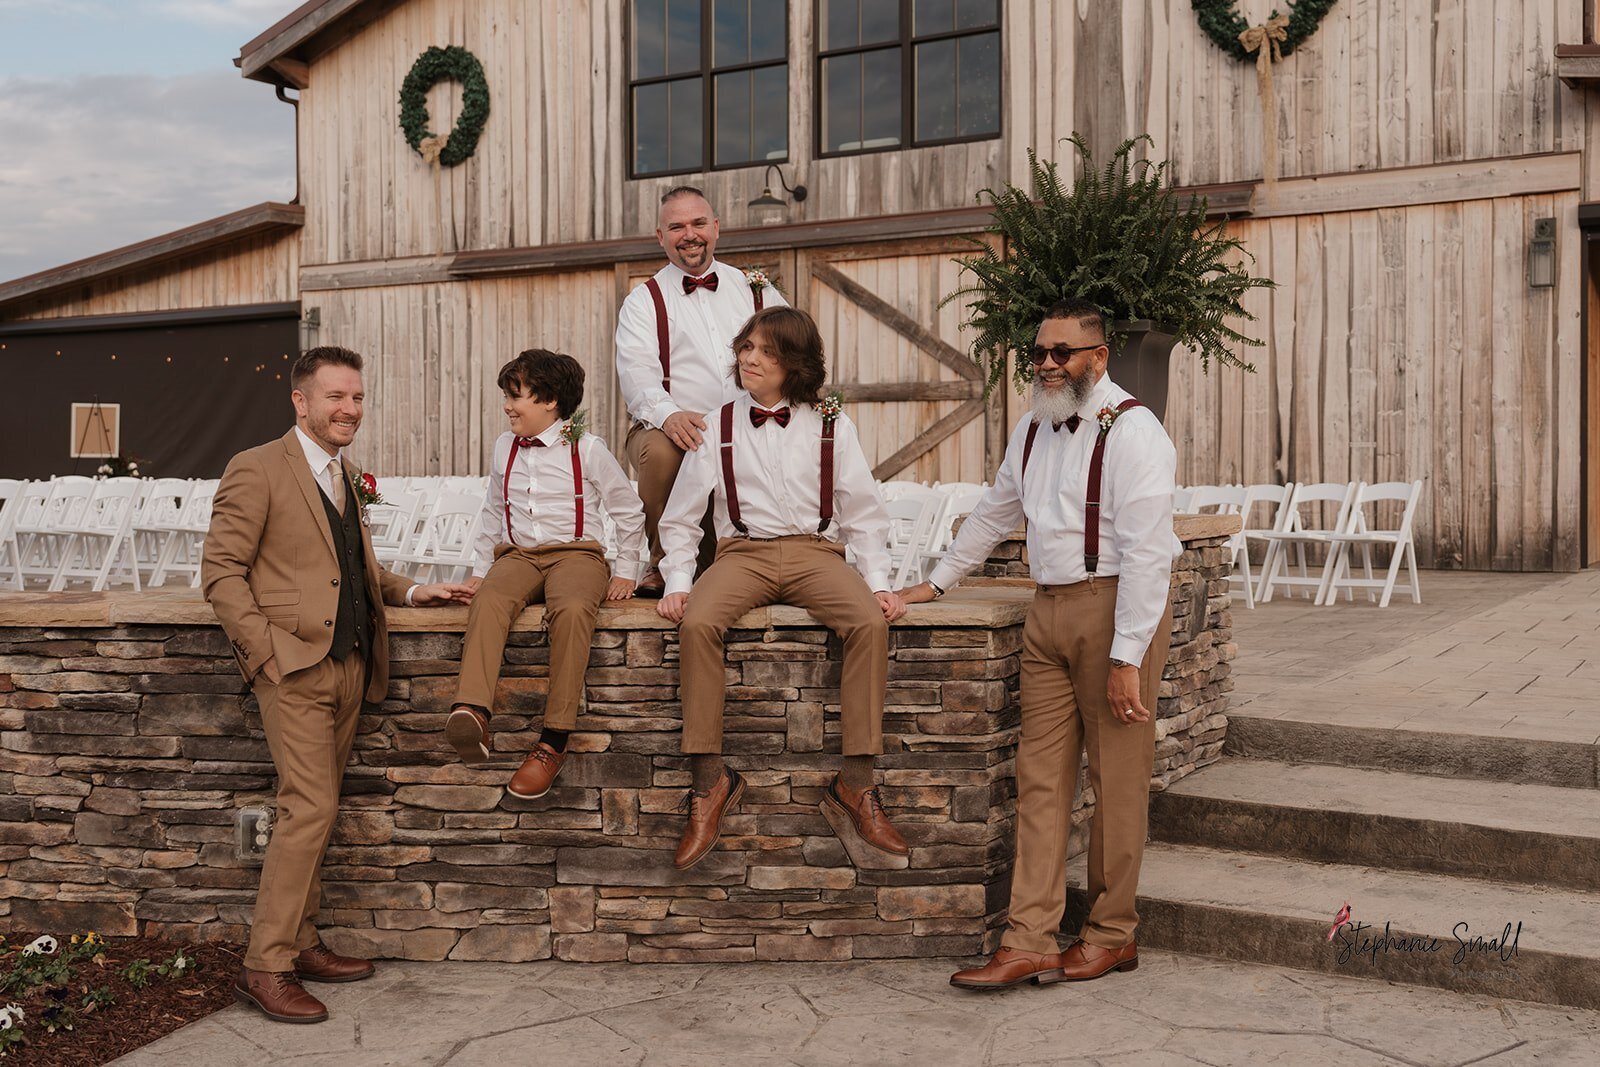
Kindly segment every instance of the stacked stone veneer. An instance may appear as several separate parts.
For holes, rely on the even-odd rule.
[[[915,611],[894,628],[881,777],[886,805],[912,845],[911,867],[886,873],[854,870],[816,806],[838,762],[839,641],[791,607],[751,613],[729,637],[726,753],[751,783],[717,850],[688,873],[671,867],[688,775],[677,749],[676,634],[644,606],[605,609],[594,641],[585,711],[557,788],[539,801],[517,801],[500,788],[536,736],[548,654],[537,610],[526,613],[511,638],[494,744],[512,763],[488,770],[461,767],[440,736],[454,680],[465,610],[395,610],[390,698],[363,718],[324,875],[323,921],[335,948],[409,959],[806,960],[973,954],[991,946],[1006,903],[1015,803],[1018,650],[1029,590],[997,585],[966,590]],[[203,603],[161,592],[137,596],[0,594],[0,913],[7,928],[244,937],[260,867],[235,853],[234,811],[271,803],[273,773],[256,706]],[[1194,540],[1174,576],[1174,640],[1158,715],[1157,786],[1163,786],[1220,752],[1232,645],[1219,537]]]

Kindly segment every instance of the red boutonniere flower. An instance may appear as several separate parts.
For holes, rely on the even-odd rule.
[[[1101,433],[1108,433],[1121,412],[1111,406],[1101,407],[1096,416],[1096,419],[1099,425]]]
[[[364,507],[385,502],[378,489],[377,479],[370,473],[363,472],[360,476],[355,487],[359,503]]]

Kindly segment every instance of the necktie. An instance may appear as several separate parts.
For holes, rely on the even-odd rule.
[[[337,461],[329,464],[325,469],[329,498],[338,513],[343,514],[345,506],[344,480]]]
[[[1070,433],[1075,433],[1082,420],[1080,416],[1075,414],[1064,420],[1053,422],[1053,429],[1058,432],[1064,424]]]
[[[769,410],[753,405],[750,410],[750,418],[753,426],[759,428],[770,419],[776,421],[780,428],[786,427],[790,420],[791,415],[790,408],[786,406],[775,410]]]
[[[682,281],[683,290],[686,295],[691,295],[696,288],[703,288],[712,292],[716,292],[718,288],[718,275],[714,272],[700,278],[685,276]]]
[[[541,447],[546,447],[545,443],[542,439],[535,437],[516,437],[517,446],[522,448]]]

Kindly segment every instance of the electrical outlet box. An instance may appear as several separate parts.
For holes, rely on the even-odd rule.
[[[238,810],[235,815],[236,855],[240,861],[247,864],[258,864],[263,862],[271,834],[273,813],[269,808],[247,807]]]

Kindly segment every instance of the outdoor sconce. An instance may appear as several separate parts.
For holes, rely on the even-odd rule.
[[[752,218],[756,225],[762,226],[775,225],[786,222],[788,218],[788,205],[785,201],[774,196],[769,179],[765,185],[761,195],[748,202]],[[807,189],[802,183],[790,188],[784,180],[780,165],[770,164],[765,176],[768,180],[775,170],[781,187],[797,203],[804,201],[809,193]]]
[[[1528,262],[1527,269],[1528,285],[1533,288],[1547,288],[1555,286],[1556,260],[1556,220],[1552,218],[1539,218],[1534,221],[1533,232],[1528,248]]]

